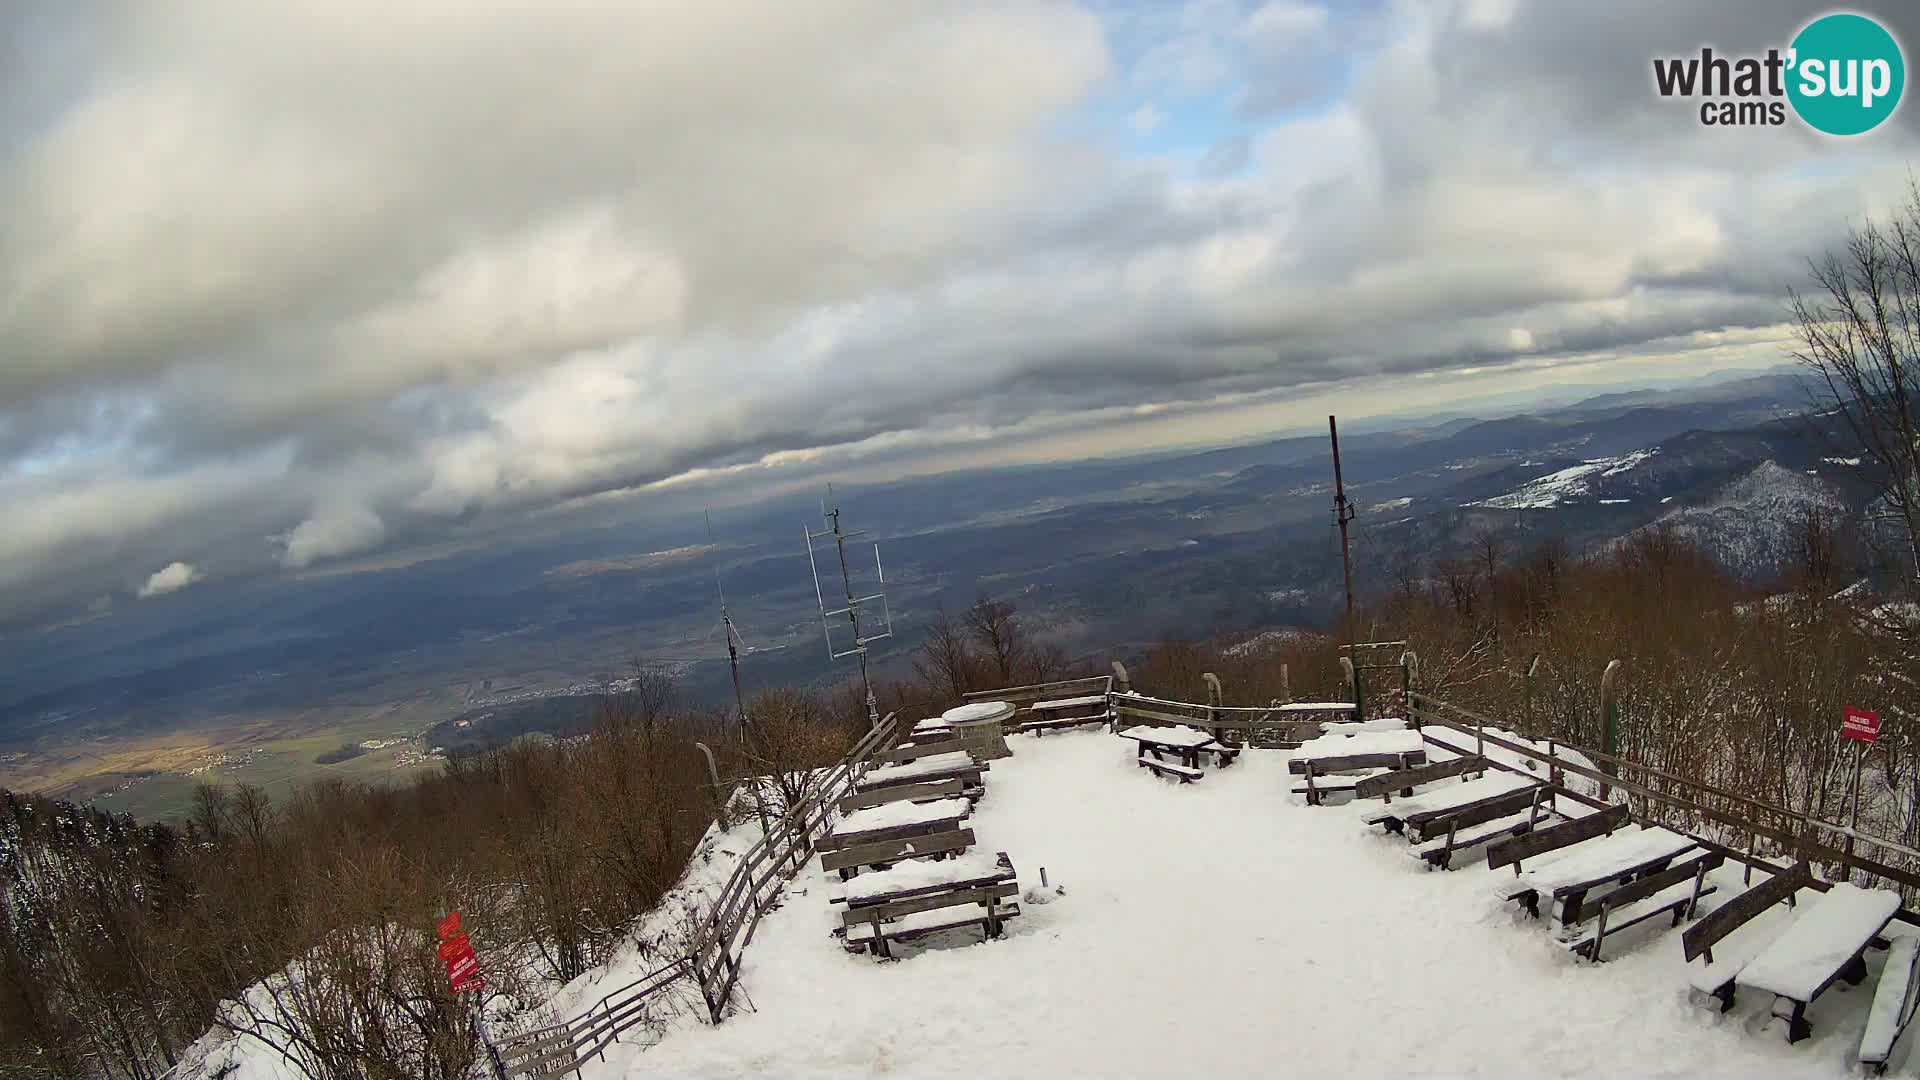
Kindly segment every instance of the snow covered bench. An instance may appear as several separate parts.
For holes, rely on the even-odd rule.
[[[1776,994],[1774,1015],[1779,1016],[1782,1005],[1788,1006],[1788,1042],[1796,1042],[1812,1034],[1805,1013],[1807,1006],[1835,982],[1843,979],[1854,986],[1866,979],[1865,950],[1880,940],[1880,934],[1900,909],[1900,895],[1888,890],[1868,889],[1837,882],[1806,905],[1789,927],[1739,970],[1733,981],[1738,985]]]
[[[883,957],[892,956],[888,943],[975,925],[981,926],[986,939],[998,938],[1005,920],[1020,914],[1018,903],[1000,903],[1003,898],[1018,894],[1018,884],[1012,880],[976,888],[959,890],[849,909],[843,916],[845,946],[852,951],[868,951]]]
[[[1540,899],[1543,895],[1560,904],[1562,923],[1578,923],[1588,891],[1615,882],[1625,884],[1642,875],[1666,869],[1673,860],[1697,847],[1694,838],[1656,826],[1648,828],[1627,828],[1607,836],[1589,840],[1567,849],[1563,855],[1521,873],[1515,881],[1499,887],[1499,892],[1506,900],[1517,900],[1534,918],[1539,916]]]
[[[1691,990],[1700,997],[1716,1000],[1721,1013],[1730,1010],[1734,1002],[1734,982],[1740,971],[1764,946],[1764,942],[1749,940],[1740,948],[1716,961],[1712,951],[1720,942],[1742,926],[1778,903],[1795,904],[1798,890],[1812,886],[1813,881],[1809,864],[1801,862],[1786,870],[1774,872],[1767,881],[1751,888],[1706,916],[1682,935],[1683,957],[1689,963],[1697,957],[1704,958],[1704,966],[1694,971],[1689,980]]]
[[[1609,835],[1630,823],[1630,810],[1625,804],[1616,804],[1600,811],[1548,829],[1536,831],[1490,847],[1487,851],[1487,865],[1490,870],[1511,864],[1517,877],[1521,874],[1523,860],[1562,849],[1602,835]]]
[[[860,875],[829,896],[829,903],[847,903],[853,908],[914,898],[939,892],[982,887],[1015,880],[1016,875],[1007,853],[1000,852],[990,856],[982,852],[967,852],[943,859],[919,858],[902,860],[886,869]]]
[[[930,757],[967,752],[966,743],[949,737],[945,739],[903,743],[877,756],[876,760],[885,765],[900,765]]]
[[[932,782],[906,784],[859,791],[844,797],[836,803],[836,809],[844,815],[864,808],[898,802],[926,802],[945,798],[964,797],[969,794],[962,780],[956,777]]]
[[[1884,1072],[1896,1041],[1915,1015],[1920,980],[1915,979],[1916,966],[1920,966],[1920,941],[1909,936],[1893,939],[1870,1009],[1868,1024],[1862,1036],[1858,1057],[1861,1064],[1878,1074]]]
[[[1504,772],[1492,772],[1477,779],[1442,787],[1409,797],[1366,814],[1362,820],[1368,824],[1381,824],[1389,833],[1404,833],[1412,840],[1427,840],[1448,830],[1493,820],[1529,807],[1542,785],[1532,778]]]
[[[1566,939],[1573,952],[1596,963],[1600,962],[1606,936],[1663,914],[1671,914],[1673,927],[1696,913],[1700,898],[1715,891],[1715,886],[1704,885],[1706,874],[1724,864],[1725,855],[1716,851],[1705,851],[1696,858],[1677,864],[1612,891],[1578,911],[1573,921],[1584,926]]]
[[[1393,792],[1398,789],[1410,798],[1413,787],[1468,773],[1484,773],[1489,765],[1484,758],[1467,756],[1370,777],[1355,784],[1355,798],[1364,799],[1380,797],[1390,804]]]
[[[985,763],[977,762],[965,751],[952,751],[934,754],[902,763],[870,769],[855,781],[855,790],[864,792],[890,787],[959,778],[967,789],[983,789],[983,773],[989,768]]]
[[[961,829],[894,840],[849,846],[821,852],[822,870],[829,872],[838,872],[843,880],[851,876],[853,871],[866,867],[884,867],[910,858],[938,858],[963,852],[973,845],[975,836],[971,829]]]
[[[1486,843],[1522,835],[1548,824],[1556,817],[1552,798],[1541,798],[1533,801],[1525,811],[1467,825],[1457,818],[1448,819],[1448,831],[1442,836],[1412,844],[1407,850],[1411,856],[1425,861],[1430,869],[1452,869],[1451,861],[1454,855]]]
[[[1338,733],[1322,736],[1302,743],[1289,763],[1289,771],[1295,775],[1305,775],[1307,762],[1313,762],[1320,774],[1366,768],[1391,767],[1406,768],[1426,763],[1426,746],[1419,733],[1410,731],[1364,732],[1348,735]],[[1402,759],[1410,755],[1418,759],[1403,765]]]
[[[891,803],[857,810],[843,817],[829,834],[819,841],[818,850],[829,852],[851,847],[953,831],[971,811],[971,804],[964,798],[946,798],[924,803]]]
[[[1057,730],[1111,721],[1107,698],[1104,694],[1097,694],[1033,702],[1028,708],[1029,719],[1019,726],[1019,730],[1041,734],[1051,730]]]

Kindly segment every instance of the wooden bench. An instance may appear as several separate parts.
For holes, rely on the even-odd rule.
[[[1549,824],[1556,816],[1552,799],[1536,797],[1526,811],[1468,825],[1457,819],[1449,819],[1447,832],[1442,836],[1411,844],[1408,850],[1410,855],[1427,863],[1429,869],[1452,869],[1451,861],[1454,855],[1480,845],[1522,835]],[[1550,789],[1541,789],[1535,796],[1545,794]]]
[[[1506,899],[1519,901],[1528,914],[1537,918],[1540,914],[1540,899],[1543,892],[1559,905],[1562,924],[1578,922],[1588,891],[1612,883],[1626,884],[1641,876],[1666,869],[1675,859],[1697,847],[1694,838],[1659,827],[1638,829],[1627,829],[1568,848],[1566,855],[1521,873],[1510,889],[1502,888]]]
[[[1424,749],[1407,751],[1332,755],[1307,758],[1296,757],[1288,763],[1291,775],[1304,776],[1310,763],[1321,776],[1331,773],[1380,768],[1407,770],[1426,764],[1427,756]]]
[[[838,872],[843,881],[859,868],[887,866],[905,859],[926,857],[937,858],[967,850],[974,844],[975,836],[971,829],[962,828],[947,832],[847,847],[821,852],[821,863],[823,871]]]
[[[1367,755],[1345,758],[1307,760],[1303,764],[1304,783],[1291,788],[1293,794],[1305,794],[1309,805],[1322,805],[1326,796],[1343,792],[1353,793],[1364,780],[1387,773],[1407,770],[1415,764],[1411,754],[1394,755]],[[1331,778],[1322,766],[1324,761],[1338,767]],[[1356,762],[1378,762],[1374,764],[1353,764]]]
[[[1424,840],[1445,832],[1450,827],[1458,828],[1493,820],[1526,809],[1534,798],[1534,790],[1542,786],[1531,778],[1508,772],[1490,772],[1477,779],[1439,788],[1403,799],[1399,804],[1389,804],[1363,815],[1364,823],[1382,825],[1388,833],[1405,833],[1411,841]]]
[[[1397,790],[1410,797],[1415,786],[1469,773],[1484,773],[1489,766],[1485,758],[1468,756],[1369,777],[1356,785],[1354,791],[1357,799],[1382,798],[1390,805],[1393,792]]]
[[[1730,1010],[1734,1002],[1734,984],[1739,971],[1759,950],[1757,945],[1740,956],[1724,958],[1717,964],[1712,951],[1717,944],[1740,927],[1778,903],[1796,904],[1797,891],[1813,885],[1810,865],[1801,861],[1789,869],[1774,872],[1768,880],[1749,889],[1703,918],[1682,935],[1683,959],[1689,963],[1697,957],[1703,958],[1704,966],[1689,980],[1694,992],[1717,1001],[1721,1013]]]
[[[1671,914],[1673,927],[1694,916],[1701,897],[1713,893],[1716,887],[1705,885],[1705,875],[1724,863],[1724,854],[1708,850],[1697,857],[1641,878],[1585,905],[1574,921],[1581,923],[1592,922],[1591,927],[1571,938],[1567,943],[1575,953],[1597,963],[1601,961],[1605,938],[1609,932],[1618,932],[1662,914]]]
[[[1181,783],[1189,783],[1203,778],[1205,774],[1201,769],[1148,757],[1142,756],[1137,758],[1137,764],[1160,775],[1177,778]]]
[[[1018,726],[1019,730],[1039,735],[1050,731],[1110,722],[1111,717],[1106,696],[1102,694],[1033,702],[1028,708],[1030,719]],[[1078,714],[1065,711],[1096,707],[1096,712]]]
[[[885,765],[901,765],[924,758],[946,754],[968,752],[967,745],[960,740],[949,738],[944,740],[913,743],[904,743],[876,756],[875,760]]]
[[[978,888],[1015,880],[1016,873],[1006,852],[1000,852],[990,859],[980,854],[957,853],[951,857],[901,860],[889,869],[859,875],[828,895],[829,904],[847,904],[853,908],[891,902],[960,889]],[[836,934],[845,933],[842,927],[835,930]]]
[[[957,777],[940,781],[885,787],[856,792],[843,797],[836,804],[837,811],[843,815],[860,809],[902,801],[923,802],[968,795],[962,780]]]
[[[883,957],[891,957],[890,942],[908,940],[928,934],[975,925],[981,926],[986,939],[998,938],[1005,920],[1019,915],[1018,903],[1002,904],[1001,899],[1018,893],[1018,883],[1010,881],[976,888],[957,890],[904,900],[849,909],[842,915],[845,945],[850,951],[868,951]]]
[[[1870,1007],[1868,1023],[1862,1037],[1858,1056],[1860,1063],[1878,1074],[1884,1073],[1896,1042],[1914,1016],[1920,996],[1915,995],[1920,983],[1915,977],[1916,967],[1920,965],[1920,940],[1902,936],[1893,940]]]
[[[1734,980],[1736,984],[1775,994],[1774,1015],[1788,1019],[1788,1042],[1798,1042],[1812,1033],[1804,1014],[1808,1006],[1838,980],[1858,986],[1868,973],[1863,953],[1875,945],[1886,946],[1880,935],[1900,909],[1900,895],[1889,890],[1865,889],[1846,883],[1837,883],[1802,907],[1792,924],[1740,969]]]
[[[1571,846],[1602,835],[1609,835],[1630,822],[1629,808],[1622,803],[1547,829],[1535,831],[1488,848],[1486,855],[1488,868],[1495,869],[1508,865],[1512,866],[1516,877],[1522,873],[1522,860]]]
[[[946,752],[869,770],[855,781],[856,791],[867,791],[890,787],[958,779],[971,791],[984,788],[983,773],[989,769],[987,763],[977,762],[965,752]]]

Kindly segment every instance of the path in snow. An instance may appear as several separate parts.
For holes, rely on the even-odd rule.
[[[1663,920],[1610,937],[1607,964],[1576,962],[1536,923],[1489,897],[1490,877],[1478,852],[1456,872],[1428,872],[1401,854],[1405,842],[1359,824],[1365,804],[1311,809],[1289,794],[1284,754],[1255,751],[1192,786],[1162,781],[1135,767],[1133,745],[1099,730],[1010,740],[1015,756],[996,763],[971,826],[983,852],[1008,851],[1026,888],[1037,885],[1041,864],[1068,893],[1044,906],[1026,904],[1001,942],[956,933],[957,947],[901,948],[897,964],[845,953],[829,933],[837,918],[816,861],[747,950],[743,985],[756,1009],[715,1028],[684,1026],[643,1054],[619,1046],[586,1077],[1243,1077],[1843,1077],[1864,1026],[1873,980],[1851,992],[1831,991],[1809,1010],[1815,1037],[1790,1048],[1777,1027],[1751,1032],[1770,1003],[1753,993],[1727,1018],[1687,1003],[1680,947]],[[1724,875],[1719,902],[1740,892],[1737,870]]]

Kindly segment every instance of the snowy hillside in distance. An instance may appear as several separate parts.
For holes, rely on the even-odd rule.
[[[1494,509],[1544,509],[1594,497],[1597,481],[1622,476],[1659,453],[1658,447],[1615,457],[1595,459],[1542,476],[1509,493],[1481,501],[1473,505]]]
[[[1794,554],[1795,534],[1806,512],[1838,516],[1847,513],[1847,505],[1833,486],[1817,477],[1799,473],[1768,460],[1729,484],[1702,505],[1679,507],[1660,517],[1652,527],[1670,528],[1677,536],[1700,547],[1730,572],[1747,577],[1772,575]]]

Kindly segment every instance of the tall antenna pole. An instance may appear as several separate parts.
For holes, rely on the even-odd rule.
[[[1345,629],[1350,645],[1354,638],[1354,605],[1353,582],[1350,553],[1349,523],[1356,513],[1345,495],[1335,416],[1329,415],[1329,426],[1336,485],[1335,510],[1340,531],[1345,593]]]
[[[716,561],[714,573],[729,657],[733,688],[736,699],[736,720],[743,734],[748,722],[744,702],[738,651],[736,645],[737,634],[731,621],[721,582],[719,568]],[[705,512],[709,545],[713,545],[713,532],[711,524],[710,512]]]
[[[856,596],[845,551],[845,542],[865,533],[843,531],[837,504],[830,510],[822,503],[822,512],[827,528],[820,532],[806,531],[806,542],[816,588],[816,596],[821,608],[822,624],[831,660],[854,654],[858,657],[870,724],[877,726],[880,720],[876,698],[871,682],[867,659],[867,643],[892,636],[891,618],[883,591],[864,597]],[[824,598],[814,557],[814,541],[833,536],[842,575],[846,605],[841,609],[829,611],[824,607]],[[885,630],[870,635],[862,632],[861,606],[874,601],[880,602]],[[843,614],[847,617],[853,640],[852,646],[845,650],[835,650],[829,618]],[[877,578],[885,586],[877,543],[874,547]],[[833,492],[829,484],[829,498]]]

